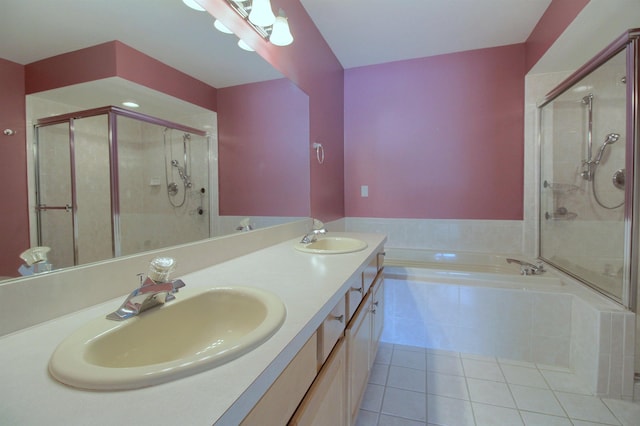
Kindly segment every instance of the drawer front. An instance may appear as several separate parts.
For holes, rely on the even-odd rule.
[[[324,363],[334,347],[339,338],[343,336],[347,319],[346,314],[346,294],[340,300],[322,323],[319,329],[318,361],[320,366]]]
[[[261,399],[242,422],[240,426],[265,426],[265,419],[269,419],[274,424],[286,424],[291,417],[315,378],[317,374],[317,336],[315,332]]]
[[[347,292],[346,296],[347,300],[346,307],[347,305],[347,325],[351,319],[356,311],[362,300],[365,293],[363,287],[361,280],[355,279],[357,280],[352,280]]]
[[[362,274],[362,278],[364,293],[368,291],[375,278],[378,271],[378,256],[375,256],[369,263],[365,268]]]

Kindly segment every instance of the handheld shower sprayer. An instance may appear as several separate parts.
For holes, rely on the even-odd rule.
[[[619,139],[620,135],[616,133],[612,133],[608,134],[602,146],[599,150],[595,160],[593,162],[595,165],[599,164],[601,160],[607,146],[614,143]]]

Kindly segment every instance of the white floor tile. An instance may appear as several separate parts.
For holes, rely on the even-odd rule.
[[[398,365],[391,365],[389,371],[387,383],[387,386],[419,392],[426,393],[427,375],[426,370],[419,370],[397,366]]]
[[[548,389],[549,387],[541,373],[535,368],[530,368],[519,366],[502,364],[501,368],[507,382],[507,383]]]
[[[407,419],[402,418],[398,417],[385,415],[384,414],[380,416],[379,423],[376,424],[379,426],[423,426],[427,424],[424,422]]]
[[[369,379],[369,383],[374,384],[382,385],[386,385],[387,377],[388,377],[389,365],[384,364],[375,363],[372,368]]]
[[[505,383],[471,378],[467,378],[468,388],[469,386],[470,401],[509,408],[517,408],[512,397],[509,389]]]
[[[427,349],[428,354],[439,355],[454,357],[460,357],[460,353],[458,352],[451,351],[440,349]]]
[[[518,411],[514,409],[476,403],[472,402],[473,411],[475,416],[476,426],[515,426],[524,425],[524,424]]]
[[[387,414],[393,416],[426,422],[427,413],[426,394],[401,389],[391,388],[388,387],[385,392],[383,401],[381,414]]]
[[[521,410],[531,411],[563,417],[567,416],[551,390],[515,385],[509,385],[517,406]]]
[[[640,425],[640,404],[627,401],[612,399],[601,399],[609,408],[617,418],[617,419],[621,421],[624,426],[636,426]]]
[[[393,351],[393,345],[389,344],[381,344],[378,349],[375,360],[375,363],[384,364],[390,364]]]
[[[391,360],[391,364],[404,367],[421,370],[426,370],[426,366],[427,362],[426,358],[426,352],[413,351],[409,351],[395,348]]]
[[[480,361],[472,359],[463,358],[462,360],[465,376],[468,377],[480,379],[504,382],[505,380],[496,360],[490,362],[484,361]]]
[[[572,422],[566,417],[561,417],[553,416],[545,414],[538,413],[525,411],[520,412],[526,426],[572,426]]]
[[[355,426],[376,426],[378,423],[378,416],[379,416],[377,412],[372,412],[360,409],[356,421]]]
[[[542,374],[551,388],[556,391],[581,394],[584,395],[592,395],[589,389],[574,373],[548,370],[541,370]]]
[[[462,400],[444,397],[436,395],[428,395],[428,422],[439,425],[474,426],[474,419],[470,401]]]
[[[601,399],[586,393],[585,388],[568,369],[523,362],[443,351],[386,344],[379,349],[355,426],[439,426],[443,425],[462,426],[600,426],[605,425],[640,426],[640,404],[612,399]]]
[[[365,390],[360,408],[368,411],[379,412],[381,407],[383,396],[385,392],[385,387],[383,386],[372,384],[368,384]]]
[[[427,371],[434,371],[439,373],[453,375],[464,376],[464,371],[462,367],[462,363],[460,358],[448,356],[432,354],[429,353],[427,357]]]
[[[573,394],[569,393],[557,392],[556,396],[566,411],[569,417],[573,419],[588,421],[613,425],[619,425],[621,424],[611,412],[607,406],[598,398],[593,396]]]
[[[460,353],[461,358],[478,360],[479,361],[492,362],[496,362],[496,357],[477,354],[464,353]]]
[[[459,399],[470,400],[466,382],[465,377],[461,376],[443,374],[435,372],[428,372],[427,377],[427,389],[428,393],[443,396]]]

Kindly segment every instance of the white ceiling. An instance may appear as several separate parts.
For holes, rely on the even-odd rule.
[[[378,0],[301,0],[301,2],[343,66],[347,68],[476,49],[522,43],[526,40],[552,0],[404,0],[400,1]]]
[[[243,51],[236,46],[237,37],[220,33],[212,28],[213,18],[206,13],[193,11],[182,4],[181,0],[2,0],[0,19],[0,57],[22,64],[112,40],[119,40],[171,66],[218,88],[244,83],[280,78],[280,74],[256,54]],[[342,64],[346,68],[467,50],[525,42],[551,0],[348,0],[300,0]],[[628,28],[640,26],[640,0],[592,0],[533,71],[540,72],[574,69]],[[272,0],[277,7],[278,0]]]

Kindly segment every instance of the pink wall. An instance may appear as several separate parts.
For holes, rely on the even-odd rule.
[[[117,76],[176,97],[208,109],[215,111],[217,95],[216,89],[118,41],[112,41],[95,46],[55,56],[26,65],[26,93],[29,94],[66,86],[110,77]]]
[[[309,105],[307,96],[287,79],[257,83],[218,89],[219,181],[219,206],[221,215],[272,216],[309,216],[308,148],[306,143],[309,133],[308,119]],[[288,165],[284,168],[279,166],[284,161]]]
[[[566,28],[576,17],[589,2],[589,0],[553,0],[526,41],[526,71],[529,71],[535,64],[553,44]]]
[[[350,69],[345,71],[345,125],[346,215],[360,217],[455,219],[523,219],[523,157],[525,46],[520,44]],[[369,185],[368,198],[360,197],[360,185]]]
[[[337,219],[344,216],[344,123],[343,84],[344,72],[340,64],[302,5],[298,0],[272,0],[272,6],[275,11],[281,8],[286,12],[295,41],[290,46],[282,47],[274,46],[263,40],[231,10],[224,0],[202,0],[201,4],[214,16],[239,35],[270,63],[303,90],[309,97],[310,132],[307,138],[307,160],[311,165],[311,215],[325,221]],[[321,142],[325,148],[326,158],[325,163],[319,166],[312,155],[311,144],[314,140]]]
[[[3,182],[5,193],[0,204],[0,240],[3,246],[0,252],[0,276],[18,276],[17,270],[21,263],[18,255],[29,247],[28,203],[27,194],[26,151],[26,123],[24,82],[25,78],[23,65],[0,59],[0,130],[11,129],[18,133],[9,137],[0,132],[0,157],[3,161],[3,165],[0,169],[0,182]]]

